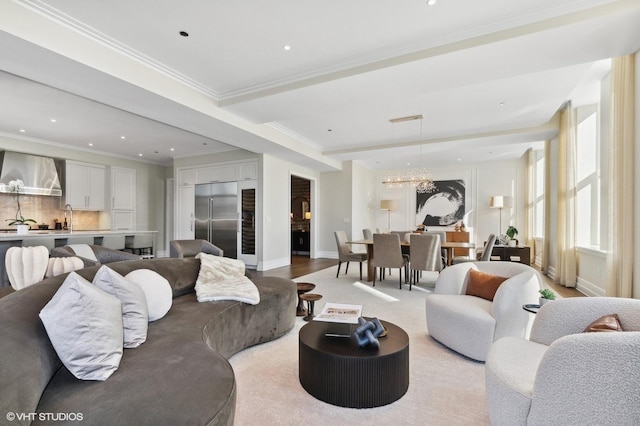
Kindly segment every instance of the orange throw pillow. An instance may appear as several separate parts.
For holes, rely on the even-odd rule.
[[[603,332],[620,331],[624,331],[618,319],[617,314],[610,314],[601,317],[594,321],[585,328],[584,332]]]
[[[469,275],[466,291],[466,294],[483,298],[492,302],[498,287],[509,278],[490,274],[471,269]]]

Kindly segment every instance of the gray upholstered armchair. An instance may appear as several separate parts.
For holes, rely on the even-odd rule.
[[[196,239],[194,240],[174,240],[170,241],[170,257],[175,258],[194,257],[201,252],[214,255],[221,256],[224,254],[223,250],[208,241],[201,239]]]
[[[494,342],[487,357],[485,369],[487,404],[492,426],[509,425],[640,425],[640,300],[608,297],[578,297],[558,300],[544,304],[535,317],[529,340],[521,337],[505,337]],[[609,314],[616,314],[623,331],[599,332],[582,332],[594,321]]]

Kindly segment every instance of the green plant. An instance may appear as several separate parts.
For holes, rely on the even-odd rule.
[[[511,239],[515,239],[515,238],[518,234],[518,230],[513,226],[509,226],[506,231],[506,235]]]
[[[540,289],[539,292],[542,298],[550,300],[555,300],[555,295],[553,291],[549,289]]]
[[[25,225],[29,223],[36,223],[36,221],[32,219],[26,219],[22,216],[19,217],[21,218],[11,219],[7,219],[5,220],[10,221],[7,226],[20,225]]]

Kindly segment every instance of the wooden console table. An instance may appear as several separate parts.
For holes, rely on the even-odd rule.
[[[530,247],[526,246],[520,246],[512,247],[501,245],[495,245],[492,251],[492,258],[497,257],[502,261],[512,261],[530,265]]]

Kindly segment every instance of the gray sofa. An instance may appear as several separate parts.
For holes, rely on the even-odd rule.
[[[194,258],[176,259],[165,258],[116,262],[108,265],[123,276],[136,269],[150,269],[164,276],[171,284],[173,295],[172,307],[164,318],[149,324],[147,341],[137,348],[125,350],[118,370],[104,382],[77,380],[61,363],[38,316],[40,311],[56,292],[67,274],[51,278],[0,298],[0,339],[4,353],[0,361],[0,385],[3,395],[0,399],[0,413],[14,413],[80,413],[85,423],[95,425],[131,424],[150,425],[174,424],[215,425],[232,425],[234,420],[236,389],[234,374],[227,358],[245,348],[277,338],[287,333],[294,325],[297,300],[296,284],[292,281],[273,277],[261,277],[252,279],[260,291],[260,304],[252,305],[231,301],[197,303],[194,287],[201,261]],[[76,271],[90,281],[99,268],[95,266]],[[10,424],[42,424],[38,415],[32,421],[15,421]],[[79,424],[74,417],[69,422],[55,420],[55,424]]]
[[[112,249],[98,245],[87,245],[93,252],[97,260],[97,261],[83,257],[75,253],[73,249],[69,246],[56,247],[50,250],[50,257],[79,257],[83,262],[85,267],[96,266],[103,264],[120,261],[141,259],[139,255],[135,255],[127,252]]]

